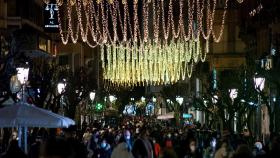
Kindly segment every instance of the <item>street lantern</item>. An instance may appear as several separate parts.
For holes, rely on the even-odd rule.
[[[176,101],[180,104],[178,105],[182,105],[184,100],[184,98],[180,96],[177,96],[176,99]]]
[[[172,100],[168,99],[166,100],[169,105],[171,102],[171,101]]]
[[[28,81],[29,69],[28,67],[18,67],[17,69],[16,67],[17,73],[17,80],[19,81],[22,86],[23,84],[21,91],[22,89],[21,94],[21,99],[24,103],[26,100],[26,95],[23,93],[25,93],[26,83],[27,79]],[[25,64],[28,65],[28,63]]]
[[[64,83],[58,83],[57,88],[59,94],[63,94],[61,93],[65,91],[66,84]]]
[[[252,105],[256,105],[257,107],[257,111],[255,115],[256,115],[256,119],[254,123],[255,124],[256,136],[260,136],[261,130],[260,131],[261,127],[260,125],[261,123],[261,119],[262,121],[261,116],[262,114],[260,106],[261,106],[261,97],[259,93],[258,95],[258,103],[256,104],[252,103],[254,102],[249,102],[249,105],[254,106]],[[265,83],[265,78],[261,77],[254,77],[254,85],[256,90],[259,91],[263,91]]]
[[[232,101],[237,98],[238,94],[238,90],[236,89],[229,89],[229,95],[232,100]]]
[[[91,92],[90,91],[89,96],[91,101],[94,101],[96,93],[95,91]]]
[[[21,84],[25,84],[25,83],[28,79],[29,72],[29,68],[19,67],[17,69],[16,67],[17,73],[17,77]]]
[[[216,95],[214,95],[212,99],[212,101],[215,105],[218,101],[218,96]]]
[[[109,100],[111,103],[116,101],[117,99],[114,95],[110,95],[109,98]]]
[[[207,105],[208,101],[204,99],[203,100],[204,105]]]
[[[276,97],[273,97],[272,101],[273,99],[273,102],[276,102]]]
[[[143,101],[144,103],[146,99],[143,95],[141,98],[142,103]]]
[[[154,97],[152,97],[152,102],[156,103],[155,102],[158,100]]]
[[[265,82],[265,78],[261,77],[255,77],[254,80],[255,89],[258,90],[262,91],[264,88]]]

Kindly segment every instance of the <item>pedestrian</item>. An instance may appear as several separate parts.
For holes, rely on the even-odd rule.
[[[224,140],[223,142],[222,140],[222,144],[221,146],[216,152],[214,158],[231,158],[233,153],[231,148],[228,142],[229,141]]]
[[[65,140],[66,139],[52,137],[43,142],[41,147],[40,158],[67,158],[71,157],[72,158],[72,154],[71,150],[72,150],[69,146]],[[75,158],[74,156],[73,158]]]
[[[18,145],[18,141],[14,140],[11,140],[10,144],[9,145],[8,149],[2,156],[2,158],[27,158],[27,155],[20,149]]]
[[[97,149],[95,150],[93,155],[92,158],[110,158],[111,156],[111,148],[110,143],[109,145],[105,139],[102,139]]]
[[[132,146],[131,135],[129,130],[126,130],[119,140],[119,144],[117,144],[117,145],[114,149],[112,153],[111,158],[133,158],[132,150]],[[116,136],[118,137],[120,136],[118,135]]]
[[[37,136],[37,137],[34,142],[34,143],[31,144],[30,149],[28,153],[28,157],[31,158],[39,158],[40,149],[42,142],[42,138],[41,136]]]
[[[76,126],[71,126],[67,129],[65,129],[65,139],[68,146],[71,157],[72,158],[86,158],[87,156],[87,150],[85,145],[80,141],[78,139],[76,132]]]
[[[168,133],[167,136],[165,143],[165,147],[168,148],[172,148],[173,146],[172,140],[172,136],[171,133]]]
[[[238,146],[236,152],[234,153],[232,158],[253,158],[253,156],[252,152],[249,147],[249,146],[245,144],[242,144]]]
[[[256,142],[254,146],[253,153],[254,157],[257,158],[265,158],[266,157],[266,153],[263,149],[263,146],[261,142]]]
[[[159,158],[160,157],[161,149],[161,148],[159,144],[154,137],[153,142],[154,148],[154,152],[155,158]]]
[[[83,135],[83,141],[86,146],[87,146],[92,136],[92,134],[90,130],[90,128],[86,128],[86,130],[84,134]]]
[[[190,138],[186,149],[186,153],[184,157],[185,158],[202,158],[202,153],[200,152],[199,151],[197,147],[197,143],[195,139],[193,138],[191,138],[191,140]]]
[[[153,148],[152,141],[150,141],[149,134],[149,132],[147,128],[145,127],[143,127],[141,131],[139,136],[134,143],[132,150],[133,156],[136,158],[152,158],[153,156]]]

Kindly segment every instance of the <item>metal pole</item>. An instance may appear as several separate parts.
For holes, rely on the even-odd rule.
[[[27,155],[28,151],[27,148],[28,150],[27,145],[27,127],[24,127],[24,150]]]
[[[22,137],[21,126],[19,126],[18,129],[18,145],[20,149],[22,146],[22,140],[21,142]]]
[[[260,133],[261,128],[260,124],[261,126],[261,118],[260,120],[261,111],[260,113],[261,109],[260,111],[261,107],[260,95],[258,93],[258,104],[256,118],[256,122],[257,130],[256,128],[257,134],[257,139],[260,139],[260,135],[261,131]]]

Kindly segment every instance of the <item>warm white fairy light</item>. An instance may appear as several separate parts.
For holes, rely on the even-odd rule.
[[[131,86],[151,84],[152,85],[169,84],[174,83],[180,80],[184,80],[186,76],[187,77],[191,77],[192,73],[192,69],[193,65],[199,61],[202,55],[202,51],[207,51],[208,48],[202,49],[200,42],[196,42],[193,40],[187,42],[183,40],[178,42],[172,41],[168,45],[163,45],[160,48],[157,43],[143,43],[139,45],[141,46],[133,45],[135,46],[118,44],[119,45],[107,45],[106,47],[102,46],[101,49],[101,57],[104,79],[110,82],[110,84],[117,86]],[[174,52],[173,54],[168,52]]]
[[[221,20],[221,26],[215,34],[213,27],[215,19],[215,13],[217,0],[172,0],[168,1],[160,0],[143,0],[141,5],[139,0],[134,0],[130,3],[126,0],[98,0],[94,1],[90,0],[68,0],[65,2],[57,0],[60,9],[64,9],[63,15],[58,12],[58,18],[60,34],[63,44],[67,44],[70,39],[73,43],[77,42],[79,38],[93,48],[97,46],[102,46],[101,49],[104,55],[102,60],[109,63],[103,63],[104,76],[114,84],[124,85],[147,84],[158,84],[175,82],[181,79],[185,79],[185,76],[191,77],[192,72],[192,68],[197,62],[206,60],[206,56],[209,49],[209,41],[212,36],[214,42],[219,42],[223,34],[225,19],[227,12],[228,0],[225,0],[225,5]],[[178,12],[175,7],[175,3],[179,5]],[[167,66],[171,63],[172,67]],[[141,11],[141,15],[137,14]]]
[[[225,0],[224,12],[222,15],[221,27],[217,34],[213,32],[213,25],[217,0],[178,0],[180,1],[170,0],[168,3],[168,7],[166,7],[166,1],[160,0],[144,0],[142,5],[139,6],[138,0],[133,0],[133,13],[132,18],[129,14],[129,8],[126,0],[122,0],[122,4],[117,0],[97,0],[96,2],[88,0],[84,1],[80,0],[75,1],[73,0],[69,0],[63,4],[67,6],[66,8],[70,14],[68,12],[66,19],[68,21],[68,25],[73,25],[72,20],[75,13],[78,19],[76,25],[79,30],[81,37],[84,42],[88,41],[87,36],[91,35],[94,41],[99,43],[102,38],[103,40],[102,44],[110,44],[120,42],[137,42],[141,41],[148,42],[149,39],[157,41],[159,36],[163,36],[160,38],[166,40],[173,39],[179,39],[183,37],[187,41],[191,39],[197,40],[198,38],[203,39],[198,36],[203,36],[204,39],[209,39],[211,34],[215,42],[219,42],[222,36],[227,10],[228,0]],[[179,3],[179,16],[178,20],[174,20],[174,3]],[[113,24],[113,28],[109,28],[108,24],[111,20]],[[128,32],[132,32],[132,34],[129,41],[127,35]],[[122,32],[122,38],[118,38],[118,31]],[[64,43],[68,43],[67,38],[62,36]],[[142,17],[138,16],[138,11],[142,10]],[[60,24],[63,16],[59,14]],[[75,35],[71,35],[74,40],[74,43],[76,40]],[[148,26],[149,23],[153,24],[153,28]],[[113,34],[111,34],[108,30],[113,29]],[[123,7],[123,15],[119,12]],[[72,6],[76,8],[76,10],[72,11]],[[153,33],[153,36],[149,36],[148,33]],[[63,32],[68,32],[72,30],[60,31]],[[165,12],[169,13],[168,14],[166,19]],[[132,24],[130,18],[134,19]],[[56,1],[61,4],[61,0]],[[189,19],[185,23],[184,19]],[[90,30],[91,34],[88,34],[88,30]],[[152,14],[153,18],[148,17]],[[112,20],[107,19],[111,16]],[[134,27],[126,27],[129,25]],[[162,30],[162,34],[158,33]],[[119,39],[123,39],[123,41],[119,41]],[[86,15],[86,18],[81,17]],[[154,9],[148,9],[152,7]],[[74,28],[71,26],[68,28]]]

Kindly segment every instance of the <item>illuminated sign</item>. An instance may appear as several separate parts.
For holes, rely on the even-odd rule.
[[[57,32],[58,30],[59,25],[58,22],[58,14],[57,16],[58,9],[59,9],[57,4],[52,2],[51,2],[47,4],[46,4],[44,8],[44,25],[45,31],[50,32]]]
[[[188,118],[192,118],[192,115],[191,114],[183,113],[183,118],[188,119]]]

